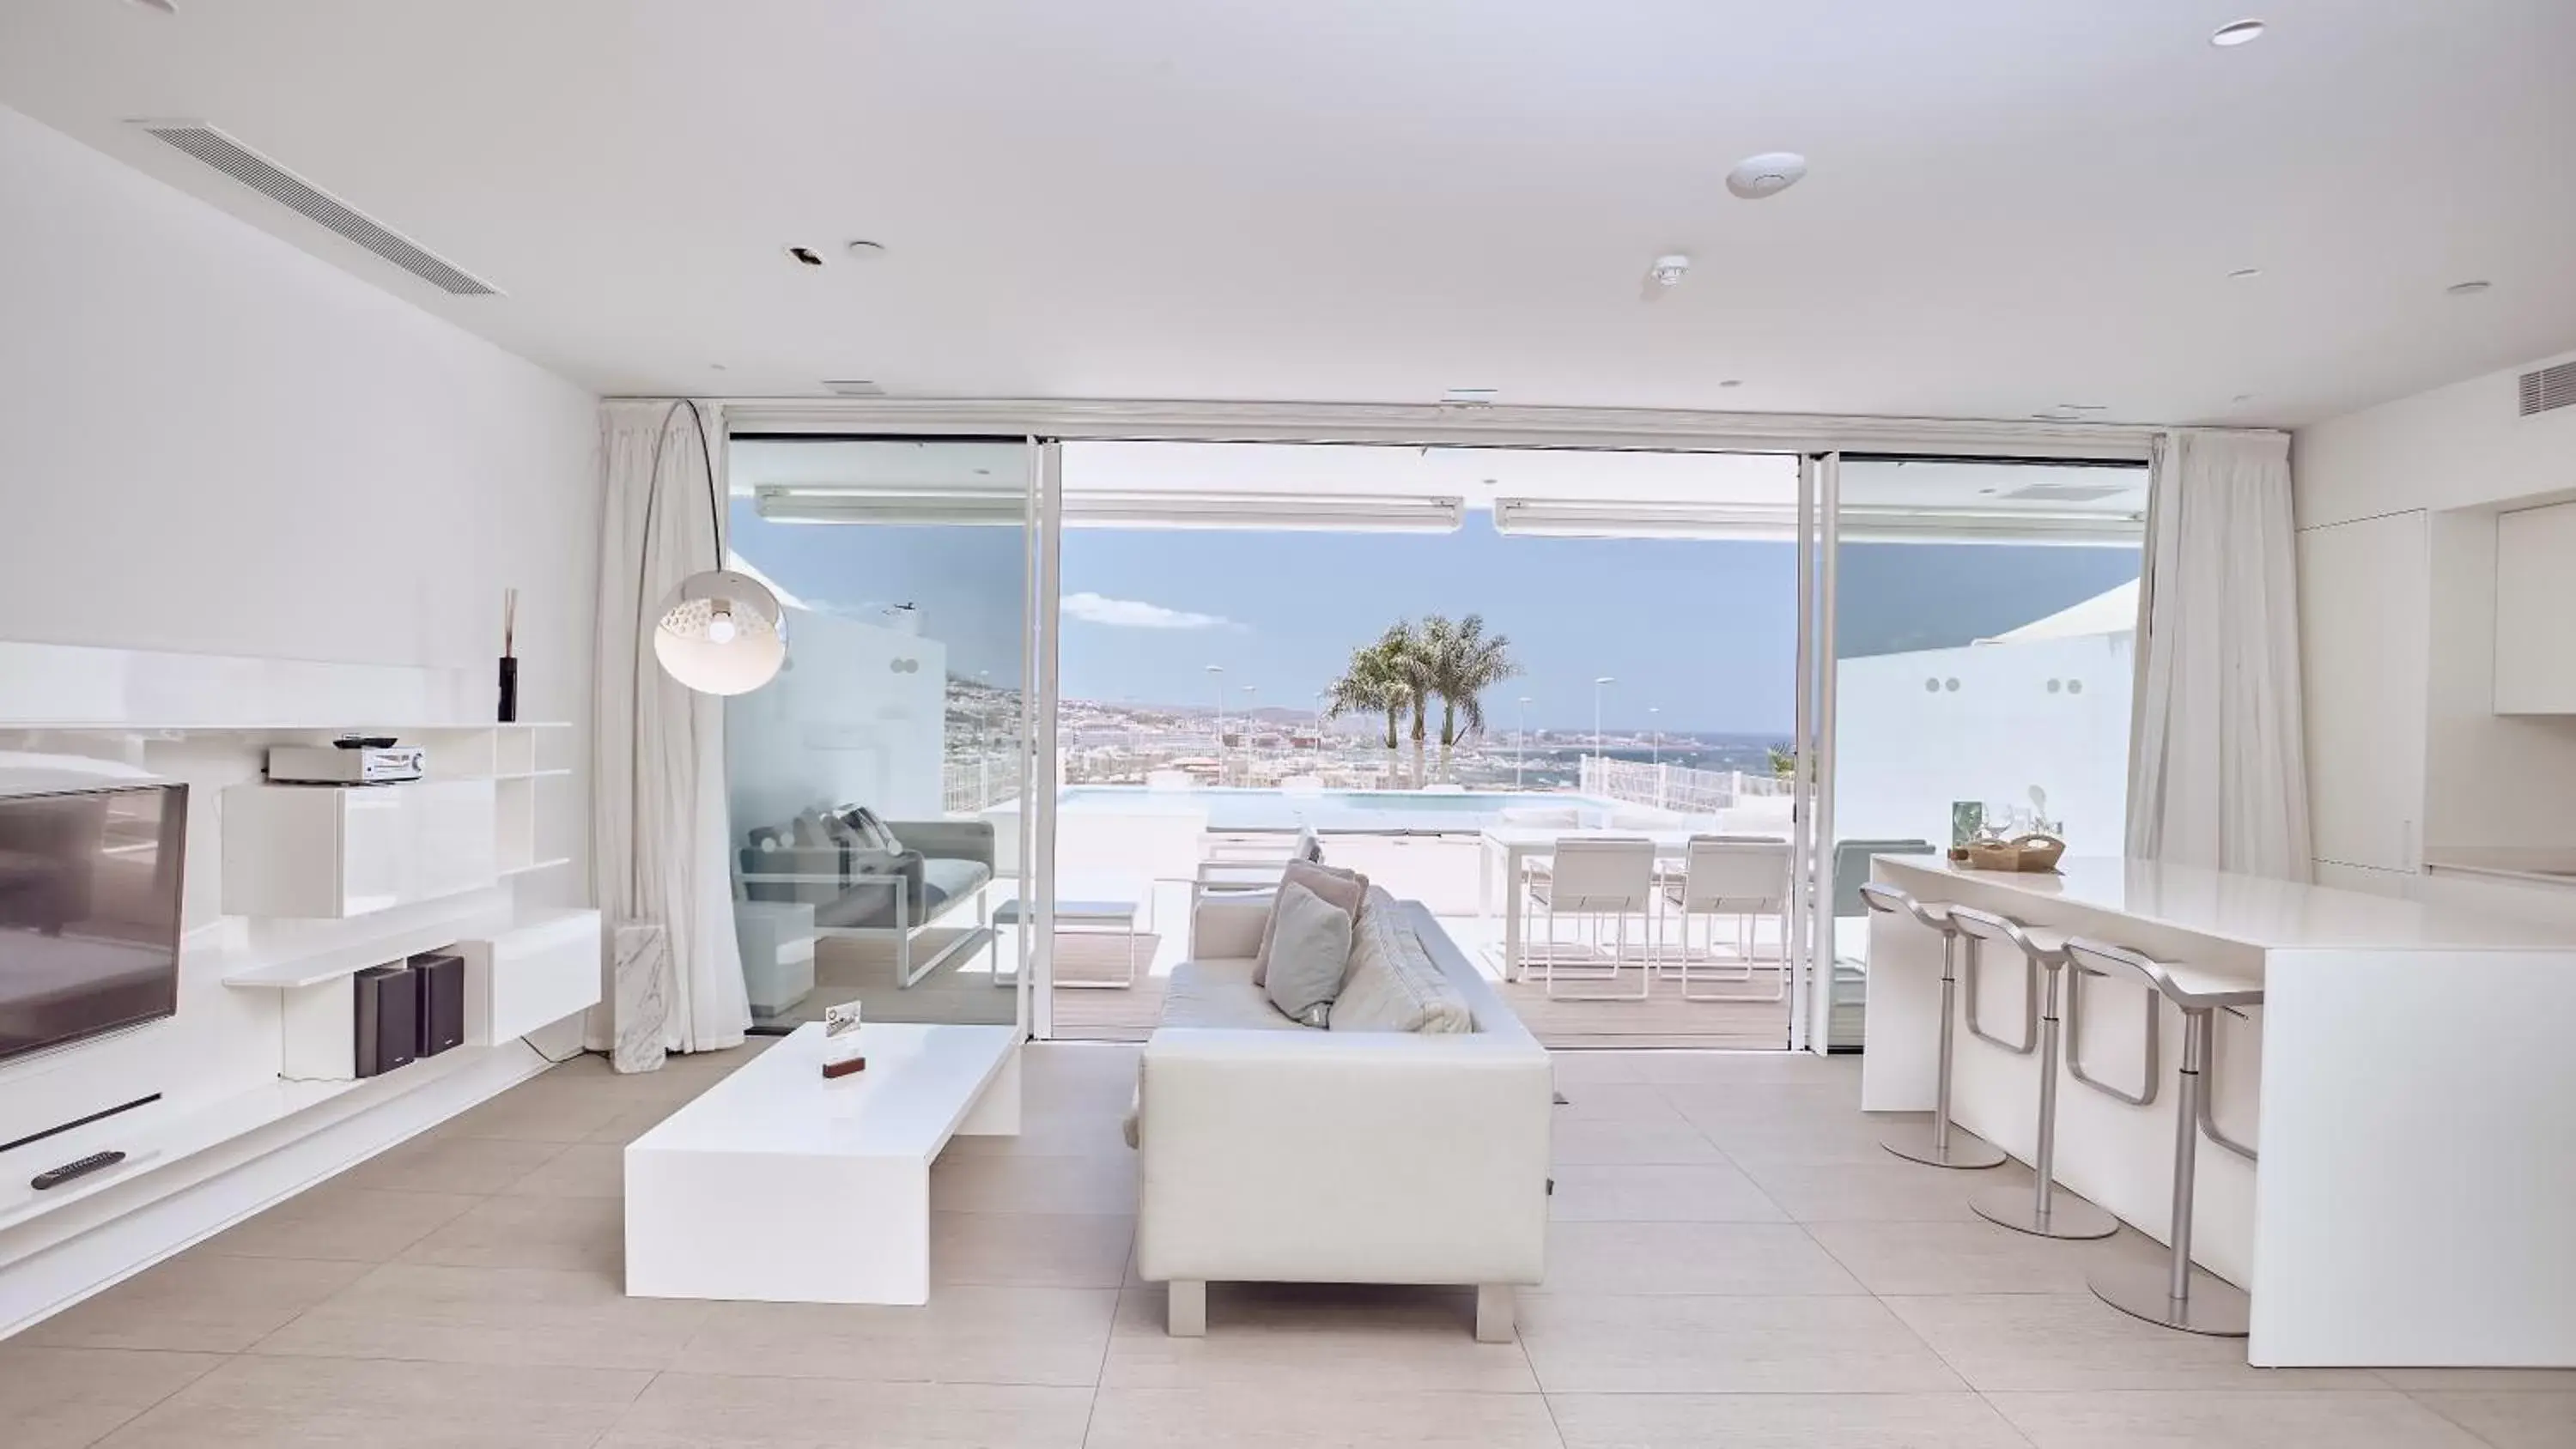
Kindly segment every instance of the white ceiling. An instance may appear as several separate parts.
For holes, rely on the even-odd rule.
[[[2565,349],[2576,338],[2575,5],[2565,0],[1555,0],[1359,0],[1260,6],[1165,0],[860,3],[856,0],[180,0],[174,17],[122,0],[10,0],[0,15],[0,99],[603,391],[799,396],[825,378],[872,377],[895,395],[1433,402],[1446,387],[1498,387],[1502,402],[2011,418],[2080,403],[2105,420],[2294,423]],[[507,292],[452,300],[121,125],[139,116],[204,119]],[[1812,158],[1805,184],[1761,204],[1731,199],[1722,175],[1747,153],[1787,147]],[[1647,264],[1674,249],[1698,262],[1681,288],[1641,301]],[[2251,11],[2273,26],[2255,46],[2213,49],[2207,33]],[[782,257],[788,243],[823,249],[831,264],[812,273]],[[839,251],[854,236],[889,248],[864,264]],[[2476,299],[2442,291],[2471,277],[2496,283]]]

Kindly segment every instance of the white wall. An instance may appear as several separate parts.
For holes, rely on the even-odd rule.
[[[1834,830],[1838,838],[1921,838],[1947,846],[1953,802],[1964,800],[2028,807],[2031,786],[2045,790],[2049,815],[2063,823],[2075,854],[2119,854],[2124,839],[2129,737],[2135,668],[2134,633],[2121,633],[1992,643],[1841,660],[1837,666]]]
[[[2576,409],[2563,409],[2526,419],[2517,416],[2517,378],[2522,372],[2576,358],[2571,351],[2294,430],[2292,462],[2295,524],[2304,528],[2413,509],[2463,507],[2576,488]]]
[[[582,389],[26,118],[0,108],[0,461],[0,638],[479,669],[498,654],[501,588],[522,588],[522,678],[529,716],[569,717],[586,702],[598,532],[595,399]]]
[[[523,718],[572,719],[586,742],[599,524],[594,396],[201,203],[0,107],[0,640],[490,672],[498,651],[501,589],[520,587]],[[187,1111],[274,1083],[280,1060],[275,996],[222,988],[202,954],[183,954],[180,1017],[169,1025],[0,1068],[0,1103],[17,1120],[62,1105],[71,1116],[132,1080],[173,1092],[172,1111]],[[160,746],[151,763],[193,783],[188,925],[205,927],[216,911],[217,785],[255,772],[256,752],[237,741]],[[586,854],[587,788],[578,776],[554,795],[541,834]],[[531,896],[583,899],[589,873],[581,863],[522,885]],[[94,747],[98,742],[37,737],[13,748]]]
[[[2357,766],[2338,779],[2322,761],[2367,753],[2320,749],[2324,735],[2371,711],[2412,710],[2426,719],[2423,802],[2390,802],[2390,810],[2423,820],[2423,847],[2576,847],[2576,719],[2506,718],[2493,714],[2494,517],[2499,508],[2576,492],[2576,408],[2520,418],[2516,384],[2521,373],[2576,357],[2569,352],[2316,423],[2293,433],[2292,463],[2296,525],[2304,530],[2408,511],[2427,511],[2431,543],[2423,587],[2431,602],[2429,672],[2422,698],[2379,681],[2363,697],[2306,701],[2312,797],[2385,794],[2394,779],[2413,789],[2412,773]],[[2310,607],[2343,611],[2346,606],[2309,590]],[[2325,621],[2302,619],[2304,629],[2324,628]]]

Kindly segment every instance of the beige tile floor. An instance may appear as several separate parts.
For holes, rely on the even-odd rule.
[[[2154,1251],[2142,1238],[2065,1245],[2012,1236],[1965,1212],[1965,1193],[1999,1176],[1945,1174],[1888,1159],[1855,1109],[1856,1065],[1777,1056],[1562,1054],[1559,1189],[1550,1281],[1523,1298],[1520,1343],[1476,1344],[1468,1294],[1439,1290],[1218,1286],[1207,1339],[1166,1338],[1160,1293],[1132,1276],[1133,1167],[1117,1131],[1133,1049],[1068,1045],[1032,1049],[1022,1137],[960,1140],[934,1173],[934,1298],[926,1309],[657,1302],[619,1292],[618,1148],[745,1056],[678,1059],[665,1073],[621,1080],[590,1060],[564,1066],[0,1346],[0,1445],[295,1449],[322,1445],[711,1449],[843,1446],[1560,1446],[1564,1449],[2264,1446],[2576,1447],[2576,1373],[2266,1373],[2245,1368],[2238,1345],[2150,1330],[2095,1302],[2082,1288],[2089,1262]]]

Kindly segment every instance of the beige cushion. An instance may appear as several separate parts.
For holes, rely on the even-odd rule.
[[[1196,1028],[1303,1030],[1272,1006],[1263,988],[1252,983],[1253,962],[1248,958],[1189,961],[1176,966],[1167,980],[1160,1025],[1173,1027]]]
[[[1362,907],[1349,973],[1327,1023],[1335,1031],[1469,1033],[1475,1030],[1473,1011],[1465,996],[1452,984],[1398,915],[1383,892],[1372,892]]]
[[[1283,887],[1290,883],[1301,885],[1323,900],[1343,910],[1351,918],[1355,931],[1362,904],[1370,888],[1367,877],[1356,872],[1297,860],[1286,867],[1281,878]],[[1260,986],[1266,983],[1273,936],[1278,924],[1278,899],[1285,890],[1273,894],[1270,917],[1264,926],[1261,941],[1255,956],[1253,983]]]

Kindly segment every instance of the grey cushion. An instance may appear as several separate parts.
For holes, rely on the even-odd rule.
[[[1368,877],[1356,872],[1305,861],[1294,861],[1284,867],[1281,880],[1296,882],[1346,912],[1356,930],[1358,914],[1369,889]],[[1278,896],[1273,893],[1271,917],[1265,922],[1261,942],[1255,958],[1254,984],[1265,984],[1272,947],[1272,936],[1278,920]]]
[[[900,922],[908,928],[929,924],[952,904],[990,880],[990,868],[977,861],[942,858],[926,859],[910,854],[888,860],[878,869],[857,873],[848,888],[817,905],[816,920],[820,926],[848,929],[892,929]],[[909,894],[903,912],[898,916],[898,894]]]
[[[992,878],[990,868],[978,861],[947,858],[932,858],[925,861],[923,867],[923,887],[931,909],[935,911],[948,901],[969,893]]]
[[[1350,965],[1353,921],[1351,914],[1292,879],[1281,886],[1264,985],[1271,1004],[1300,1024],[1318,1028],[1326,1026]]]

